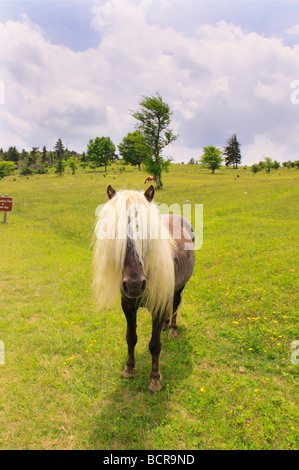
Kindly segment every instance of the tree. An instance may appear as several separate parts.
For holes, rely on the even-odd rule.
[[[124,160],[132,165],[138,165],[139,170],[140,172],[140,165],[145,159],[150,157],[149,152],[149,148],[146,144],[143,136],[140,131],[136,130],[136,131],[132,133],[128,133],[126,137],[124,137],[122,143],[118,145],[119,151]]]
[[[242,163],[241,162],[241,158],[240,145],[238,141],[235,132],[232,137],[228,139],[226,147],[224,149],[223,154],[226,155],[225,160],[225,165],[227,166],[232,164],[234,168],[238,169],[238,164]]]
[[[56,164],[55,167],[55,173],[57,173],[61,176],[64,173],[66,164],[65,160],[62,157],[58,159]]]
[[[27,162],[28,158],[28,154],[26,150],[24,149],[23,148],[20,156],[20,160],[24,161],[26,160]]]
[[[28,154],[28,165],[35,165],[37,161],[38,155],[38,153],[39,147],[32,147],[32,151],[31,149],[29,156]]]
[[[218,169],[221,165],[222,160],[223,162],[223,158],[221,156],[222,153],[221,150],[213,146],[206,146],[208,147],[204,147],[204,155],[200,158],[200,162],[205,166],[212,170],[212,174],[216,173],[215,172],[215,169]]]
[[[251,168],[251,171],[255,174],[259,171],[263,170],[262,169],[259,165],[255,164],[253,164]]]
[[[105,166],[105,173],[107,170],[107,165],[111,159],[115,158],[115,147],[110,138],[111,137],[96,137],[95,140],[90,139],[87,150],[87,160],[91,163],[94,168],[99,167],[103,165]]]
[[[5,154],[4,160],[6,161],[17,162],[18,162],[19,158],[19,153],[16,147],[14,146],[10,146]]]
[[[11,161],[1,161],[0,164],[0,179],[4,178],[3,177],[11,175],[15,170],[16,168],[16,163]]]
[[[171,121],[170,117],[172,113],[168,104],[163,101],[159,93],[152,96],[144,96],[140,103],[140,110],[131,114],[139,123],[135,126],[141,133],[149,150],[148,155],[143,162],[147,171],[155,177],[157,190],[163,186],[161,176],[163,171],[167,171],[171,160],[169,159],[164,159],[162,155],[162,150],[177,138],[177,137],[169,127]]]
[[[64,147],[61,138],[59,138],[56,143],[54,147],[55,155],[55,160],[57,161],[62,160],[64,153]]]
[[[42,153],[42,155],[41,160],[44,165],[47,161],[47,151],[46,146],[43,146]]]
[[[273,165],[273,162],[271,158],[269,157],[265,157],[265,164],[266,172],[269,173],[270,173],[271,169]]]
[[[266,165],[267,164],[263,161],[260,161],[258,164],[262,170],[265,169]]]
[[[76,159],[73,158],[69,159],[68,164],[72,171],[73,176],[75,173],[76,168],[77,170],[77,165],[75,160]]]
[[[275,160],[274,159],[273,165],[272,165],[274,169],[278,170],[276,169],[280,168],[280,162],[279,162]]]

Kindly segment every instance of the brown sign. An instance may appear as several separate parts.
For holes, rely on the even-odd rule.
[[[0,197],[0,211],[8,212],[12,211],[12,207],[13,199],[9,197]]]

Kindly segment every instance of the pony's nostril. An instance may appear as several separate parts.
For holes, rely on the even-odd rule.
[[[145,292],[144,291],[146,287],[146,280],[143,280],[141,288],[141,292]]]
[[[126,294],[128,291],[128,290],[126,282],[124,280],[123,285],[123,290]]]

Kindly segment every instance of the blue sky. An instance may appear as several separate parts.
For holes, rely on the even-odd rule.
[[[0,1],[0,80],[5,86],[5,104],[0,105],[0,146],[6,148],[10,145],[29,149],[33,146],[46,146],[51,149],[59,136],[71,148],[80,151],[85,150],[89,139],[99,135],[109,135],[116,146],[135,125],[129,111],[136,109],[141,96],[159,91],[173,109],[173,126],[180,138],[168,148],[168,155],[181,162],[201,156],[203,146],[214,145],[222,148],[232,133],[236,132],[242,146],[243,164],[250,164],[269,156],[280,161],[299,159],[299,106],[291,103],[292,83],[299,78],[299,1],[251,1],[149,0],[55,1]]]

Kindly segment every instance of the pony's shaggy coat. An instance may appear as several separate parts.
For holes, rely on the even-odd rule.
[[[175,272],[174,266],[175,244],[166,227],[162,223],[159,211],[156,205],[145,198],[143,192],[124,190],[116,193],[103,207],[98,217],[95,229],[93,265],[94,280],[93,285],[97,306],[99,310],[112,304],[121,289],[122,277],[127,245],[129,239],[133,241],[135,255],[142,265],[146,279],[146,289],[142,295],[140,305],[146,307],[154,317],[159,314],[167,317],[171,312],[174,292]]]

